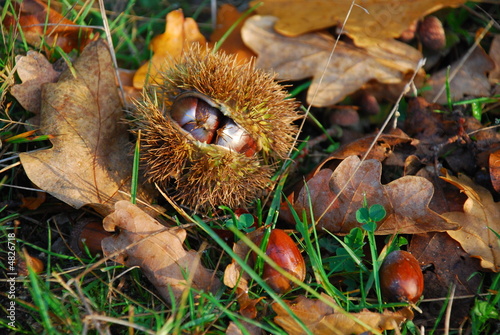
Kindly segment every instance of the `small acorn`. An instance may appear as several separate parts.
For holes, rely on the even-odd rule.
[[[104,238],[112,236],[112,233],[108,232],[103,228],[102,221],[96,218],[84,218],[77,221],[76,225],[73,230],[71,236],[71,245],[73,250],[82,255],[88,250],[92,256],[103,255],[101,243]]]
[[[175,65],[163,71],[161,82],[146,87],[142,99],[131,113],[133,118],[133,132],[141,131],[141,156],[148,181],[157,184],[179,203],[196,210],[204,210],[224,205],[232,208],[245,207],[256,198],[264,194],[266,189],[272,187],[271,177],[277,166],[278,161],[286,158],[293,144],[298,128],[292,123],[301,117],[297,110],[297,103],[287,97],[287,93],[282,86],[275,82],[273,76],[254,68],[254,63],[238,64],[235,57],[197,45],[192,45]]]
[[[382,293],[385,299],[389,301],[400,302],[409,302],[414,303],[418,301],[422,294],[424,289],[424,278],[418,262],[412,254],[406,251],[397,250],[390,253],[384,260],[380,269],[380,282]]]
[[[418,35],[423,45],[428,48],[436,51],[442,49],[446,46],[446,36],[444,28],[441,21],[437,17],[433,16],[426,16],[419,24],[417,30]]]

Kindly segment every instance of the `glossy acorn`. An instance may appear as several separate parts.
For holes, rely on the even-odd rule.
[[[401,250],[397,250],[390,253],[383,262],[379,272],[381,288],[383,296],[387,301],[398,302],[407,302],[414,303],[418,301],[422,294],[424,289],[424,278],[418,262],[412,254]]]
[[[104,238],[114,235],[103,228],[102,221],[96,218],[83,218],[78,221],[71,234],[71,245],[73,250],[80,254],[84,254],[88,250],[92,256],[102,255],[103,253],[101,243]]]
[[[286,271],[294,276],[301,281],[304,281],[306,273],[306,269],[305,262],[298,248],[292,238],[282,230],[278,229],[273,229],[270,233],[266,250],[266,255],[270,257],[274,262]],[[271,288],[276,292],[280,294],[283,294],[289,291],[297,285],[281,274],[271,266],[265,262],[262,277]],[[254,243],[260,245],[263,235],[260,235],[255,238]],[[255,254],[253,254],[254,260],[256,259]]]
[[[141,157],[145,174],[149,182],[157,184],[173,199],[183,205],[198,211],[217,208],[222,205],[234,208],[247,208],[252,201],[266,194],[275,185],[271,178],[278,165],[279,160],[286,159],[292,147],[298,130],[294,122],[302,117],[298,111],[296,102],[288,98],[286,90],[274,80],[273,76],[255,68],[253,63],[237,64],[235,56],[213,51],[206,47],[193,44],[173,67],[160,71],[161,77],[156,84],[145,87],[142,101],[137,102],[134,110],[130,111],[132,131],[136,133],[141,129]]]

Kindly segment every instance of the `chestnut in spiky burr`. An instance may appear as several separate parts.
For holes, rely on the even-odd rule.
[[[277,166],[277,161],[287,158],[298,130],[294,122],[301,117],[297,110],[297,102],[287,98],[287,93],[281,85],[275,82],[273,76],[255,68],[253,63],[238,64],[235,57],[196,45],[185,51],[176,65],[163,71],[160,82],[145,88],[143,100],[137,104],[133,113],[135,130],[141,129],[141,154],[147,178],[169,192],[173,199],[184,205],[197,210],[216,208],[221,205],[232,207],[245,207],[272,186],[271,177]]]

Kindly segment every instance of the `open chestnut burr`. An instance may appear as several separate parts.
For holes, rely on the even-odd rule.
[[[146,175],[150,182],[158,184],[176,201],[195,210],[205,210],[223,205],[233,208],[246,207],[274,185],[270,178],[278,166],[279,161],[286,158],[292,148],[297,131],[294,121],[300,118],[296,102],[287,98],[288,92],[270,75],[254,68],[253,63],[238,65],[234,57],[196,45],[185,51],[176,65],[161,72],[162,78],[158,83],[146,87],[141,101],[131,113],[133,131],[141,130],[141,157]]]
[[[179,95],[173,103],[170,113],[170,117],[176,122],[196,140],[203,143],[210,144],[214,144],[225,147],[238,153],[242,153],[249,157],[253,155],[258,151],[257,144],[246,130],[237,124],[230,118],[222,114],[218,108],[216,103],[212,102],[210,98],[199,93],[193,92],[186,92]]]

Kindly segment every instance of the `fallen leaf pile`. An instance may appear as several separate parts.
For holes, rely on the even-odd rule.
[[[127,80],[125,99],[139,98],[144,85],[162,83],[162,70],[176,65],[176,60],[191,43],[220,47],[220,52],[238,54],[238,62],[254,62],[255,66],[276,74],[279,80],[311,82],[305,100],[327,114],[338,105],[351,113],[355,121],[341,125],[346,143],[332,153],[322,152],[308,176],[298,181],[281,204],[280,224],[294,226],[296,215],[316,224],[317,232],[345,235],[360,226],[355,213],[367,203],[382,205],[387,215],[377,223],[375,235],[404,235],[411,240],[407,248],[426,269],[424,299],[441,298],[447,295],[451,283],[456,284],[456,295],[475,295],[482,279],[472,274],[481,271],[500,272],[500,202],[496,202],[500,191],[500,135],[495,128],[486,128],[485,123],[499,123],[480,114],[470,117],[464,106],[456,104],[448,111],[448,98],[442,88],[449,82],[451,101],[500,94],[500,35],[491,36],[489,55],[479,46],[451,64],[449,69],[443,66],[428,75],[421,69],[415,84],[422,89],[419,97],[405,97],[404,120],[395,120],[393,129],[378,136],[364,133],[357,106],[344,105],[362,96],[374,99],[377,105],[368,122],[378,127],[387,112],[380,110],[377,99],[393,100],[426,53],[419,40],[414,46],[396,39],[406,32],[412,35],[423,17],[441,8],[461,6],[464,0],[417,1],[365,0],[353,5],[348,1],[314,0],[269,0],[238,24],[224,42],[225,34],[243,15],[234,7],[224,4],[218,13],[216,29],[207,41],[194,19],[185,17],[181,9],[167,14],[165,32],[155,37],[150,44],[153,56],[136,71],[121,72]],[[6,14],[2,25],[9,29],[22,29],[28,43],[50,55],[55,46],[69,52],[75,49],[82,52],[61,71],[41,53],[32,51],[16,57],[17,76],[22,81],[10,89],[11,94],[26,110],[35,114],[30,127],[49,137],[52,147],[18,154],[23,168],[33,185],[77,209],[88,206],[104,217],[103,227],[114,235],[103,239],[102,246],[105,256],[129,267],[138,266],[166,301],[179,300],[186,289],[213,293],[221,292],[220,273],[202,266],[202,251],[186,250],[187,229],[162,224],[147,211],[156,200],[151,186],[139,181],[138,206],[131,204],[132,145],[116,74],[108,46],[89,28],[79,26],[38,0],[29,0],[14,4],[19,17]],[[285,303],[313,334],[351,334],[398,329],[405,320],[414,320],[410,309],[344,312],[318,299],[304,296],[300,288],[292,295],[297,298]],[[305,334],[300,324],[278,303],[270,304],[264,294],[254,292],[250,276],[234,260],[224,268],[223,283],[233,295],[240,315],[256,321],[274,310],[274,322],[290,334]],[[45,200],[45,192],[37,198],[22,197],[24,207],[35,211]],[[458,322],[469,315],[471,298],[455,309]],[[240,241],[233,245],[233,251],[244,260],[249,254],[249,247]],[[262,331],[249,321],[239,322],[252,335]],[[241,334],[240,324],[230,321],[226,334]],[[423,307],[426,322],[434,321],[436,311]],[[322,116],[337,127],[341,122],[330,115]],[[322,284],[310,272],[306,278],[314,284]],[[338,41],[337,36],[348,12],[349,17]],[[429,307],[425,299],[419,306]],[[315,148],[308,147],[305,152],[313,152]],[[301,156],[296,162],[300,169]]]

